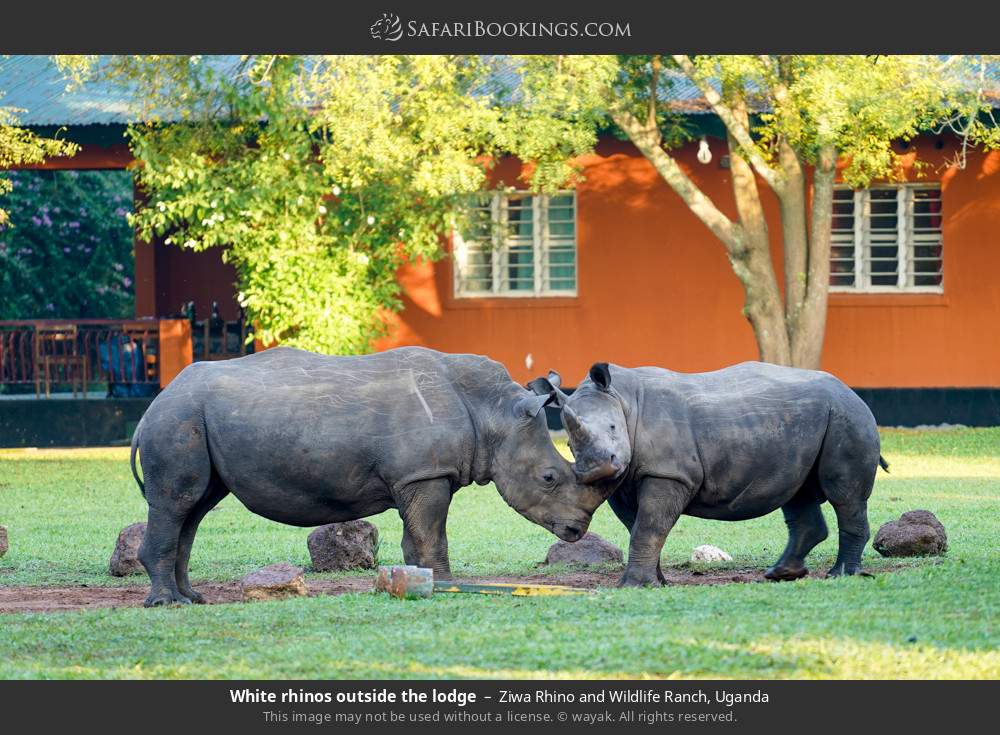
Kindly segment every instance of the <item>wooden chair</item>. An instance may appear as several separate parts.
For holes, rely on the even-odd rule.
[[[41,384],[44,383],[46,398],[51,396],[52,368],[62,368],[64,379],[71,383],[74,399],[77,395],[77,380],[80,379],[83,397],[86,398],[89,379],[89,358],[84,354],[80,354],[78,344],[78,330],[76,324],[63,324],[55,325],[39,323],[35,325],[34,358],[34,373],[37,398],[41,396]]]

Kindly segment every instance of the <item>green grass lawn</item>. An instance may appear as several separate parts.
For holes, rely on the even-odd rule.
[[[1000,678],[1000,429],[919,432],[883,431],[883,452],[892,465],[891,474],[880,473],[869,511],[872,530],[906,510],[924,507],[936,513],[948,529],[950,550],[943,560],[907,560],[905,569],[875,577],[774,584],[675,587],[640,590],[606,590],[590,597],[524,598],[449,596],[402,602],[366,593],[268,603],[0,616],[0,678],[60,678],[601,677]],[[0,523],[10,529],[11,549],[0,561],[0,585],[145,584],[145,577],[119,581],[106,575],[106,565],[119,529],[145,517],[145,505],[128,470],[127,449],[0,451]],[[509,510],[492,487],[470,487],[457,494],[448,525],[453,569],[458,575],[531,575],[555,537]],[[194,580],[233,580],[260,566],[284,560],[307,566],[306,530],[282,526],[251,515],[231,496],[202,525],[191,562]],[[734,568],[766,567],[784,547],[785,533],[780,513],[753,521],[729,523],[683,518],[666,542],[665,563],[682,563],[698,543],[713,543],[732,553]],[[400,563],[401,522],[394,511],[372,518],[382,532],[381,562]],[[606,505],[598,511],[591,529],[625,548],[627,535]],[[809,557],[812,569],[826,569],[836,554],[835,519],[826,507],[832,536]],[[888,564],[868,547],[864,563],[873,570]]]

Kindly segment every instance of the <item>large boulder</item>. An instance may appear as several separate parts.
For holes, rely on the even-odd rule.
[[[241,581],[242,596],[245,601],[261,601],[283,599],[290,597],[307,595],[308,591],[303,576],[303,569],[288,563],[277,563],[249,573]]]
[[[582,538],[575,542],[558,541],[549,548],[544,564],[548,565],[557,564],[567,564],[581,566],[596,566],[614,563],[619,564],[623,562],[624,557],[621,550],[596,534],[587,532]]]
[[[145,535],[146,523],[134,523],[124,528],[119,535],[109,563],[109,572],[111,576],[122,577],[146,572],[138,559],[138,552]]]
[[[8,539],[8,533],[6,528],[0,525],[0,557],[4,556],[8,550],[9,546]]]
[[[873,548],[883,556],[890,557],[941,555],[947,550],[947,535],[944,527],[931,511],[921,510],[904,512],[899,519],[882,525],[879,529],[873,542]]]
[[[733,560],[730,554],[718,547],[706,544],[695,547],[692,552],[691,561],[698,563],[705,563],[728,562]]]
[[[355,520],[347,522],[328,524],[317,528],[308,535],[307,544],[314,571],[339,571],[357,569],[370,569],[376,566],[379,537],[377,528],[366,520]]]

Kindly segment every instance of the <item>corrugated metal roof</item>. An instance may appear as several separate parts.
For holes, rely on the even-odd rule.
[[[0,58],[0,106],[18,108],[19,124],[26,126],[72,126],[126,124],[142,120],[143,116],[131,86],[120,81],[90,80],[81,86],[70,86],[70,80],[48,55],[12,55]],[[224,72],[235,69],[240,61],[240,56],[219,56],[205,57],[217,69]],[[167,121],[179,119],[178,115],[160,111],[160,118]]]
[[[128,124],[142,119],[141,112],[130,87],[121,82],[89,81],[81,87],[69,88],[69,80],[48,55],[14,55],[0,58],[0,106],[23,109],[18,115],[21,124],[27,126],[80,126],[100,124]],[[706,106],[694,84],[681,74],[675,73],[664,79],[664,97],[674,104],[679,111],[694,113],[707,112]],[[502,87],[516,87],[517,75],[515,69],[500,66],[495,84],[485,85],[483,92],[488,94]],[[234,69],[240,62],[239,56],[209,56],[202,59],[220,69]],[[159,113],[163,120],[177,119],[168,113]]]
[[[19,108],[18,118],[21,124],[32,126],[109,124],[130,122],[134,119],[130,89],[120,84],[103,82],[88,83],[83,89],[67,91],[68,79],[48,56],[23,56],[0,57],[0,106]]]
[[[20,124],[30,126],[80,126],[100,124],[125,124],[141,120],[142,116],[130,87],[122,82],[91,81],[80,87],[68,89],[68,79],[48,55],[14,55],[0,58],[0,106],[23,109],[19,114]],[[690,114],[701,114],[709,112],[707,104],[696,86],[680,72],[671,70],[664,73],[661,86],[662,97],[674,111]],[[495,83],[484,85],[483,92],[489,94],[501,87],[517,87],[516,69],[500,64]],[[221,71],[233,70],[240,64],[240,56],[202,56],[204,61]],[[987,74],[990,98],[1000,101],[1000,65],[991,64]],[[161,111],[158,117],[169,121],[178,117]]]

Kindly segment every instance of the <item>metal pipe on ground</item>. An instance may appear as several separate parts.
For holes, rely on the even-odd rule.
[[[549,596],[591,594],[593,590],[560,585],[525,584],[519,583],[489,583],[479,584],[448,581],[434,581],[433,570],[409,565],[400,566],[380,566],[375,581],[375,591],[384,592],[399,599],[410,599],[429,598],[435,593],[453,593],[518,596]]]

